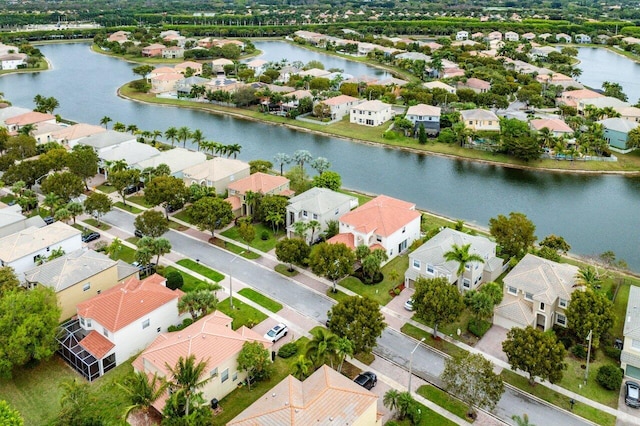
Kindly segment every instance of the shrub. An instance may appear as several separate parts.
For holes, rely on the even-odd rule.
[[[468,331],[474,335],[479,338],[483,337],[485,333],[489,330],[492,324],[490,322],[479,319],[473,318],[469,320],[468,327]]]
[[[289,358],[297,353],[298,349],[298,348],[295,342],[291,342],[286,344],[285,344],[280,348],[278,352],[278,356],[282,358]]]
[[[611,390],[618,390],[621,385],[623,377],[623,373],[622,369],[612,364],[608,364],[600,367],[598,370],[596,379],[599,384],[606,389]]]
[[[174,325],[170,325],[168,328],[168,332],[173,332],[178,331],[178,327]]]
[[[184,280],[181,273],[177,271],[170,271],[166,276],[166,286],[172,290],[180,289],[183,285],[184,284]]]
[[[571,349],[572,354],[578,358],[581,359],[586,359],[587,357],[587,351],[583,345],[577,344]]]
[[[190,325],[194,322],[192,318],[185,318],[182,323],[182,328],[184,328]]]
[[[615,361],[620,362],[621,350],[611,345],[601,345],[601,348],[604,354],[608,357]]]
[[[269,239],[269,232],[265,230],[264,229],[261,233],[261,240],[266,241]]]

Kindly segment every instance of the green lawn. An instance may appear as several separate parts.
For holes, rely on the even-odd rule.
[[[9,194],[2,197],[0,197],[0,201],[6,204],[16,199],[15,195]]]
[[[420,403],[416,402],[417,405],[422,414],[420,421],[416,426],[430,426],[434,425],[443,426],[453,426],[457,424],[444,417]],[[406,420],[398,421],[396,419],[396,424],[399,426],[413,426],[409,420],[405,419]]]
[[[581,367],[586,364],[586,360],[579,360],[571,355],[567,356],[568,369],[564,371],[563,378],[558,384],[563,387],[576,393],[613,408],[617,408],[618,402],[618,390],[612,391],[606,390],[596,382],[598,368],[607,364],[613,364],[613,361],[605,356],[599,349],[595,354],[595,361],[590,362],[589,369],[589,378],[586,386],[583,385],[586,370]]]
[[[377,284],[371,285],[366,285],[358,278],[350,276],[340,281],[340,285],[362,296],[367,295],[378,302],[381,305],[386,305],[392,298],[388,291],[400,284],[403,280],[405,271],[408,267],[408,256],[404,255],[395,258],[383,267],[382,270],[384,277],[383,281]],[[394,269],[397,273],[398,278],[395,280],[390,280],[391,273]]]
[[[546,387],[539,384],[535,386],[529,385],[527,378],[521,376],[509,370],[506,369],[502,371],[501,376],[505,382],[510,384],[524,391],[532,394],[554,405],[558,406],[567,410],[572,410],[569,402],[570,398],[560,394]],[[585,404],[576,403],[572,411],[576,414],[598,424],[608,426],[612,426],[616,424],[616,418],[595,408]]]
[[[164,272],[165,277],[169,272],[178,272],[182,275],[183,279],[183,285],[181,290],[185,292],[190,292],[195,290],[199,285],[204,283],[191,275],[183,272],[176,268],[172,266],[166,266]]]
[[[446,335],[453,339],[460,341],[471,346],[474,346],[480,340],[475,336],[466,330],[472,315],[469,310],[465,308],[456,322],[449,324],[439,325],[438,332]],[[412,319],[429,327],[433,328],[433,324],[423,320],[416,315],[412,315]],[[457,332],[458,328],[461,332],[460,336],[458,336]]]
[[[247,251],[245,246],[239,246],[235,244],[224,241],[217,238],[213,241],[215,245],[225,249],[246,259],[253,260],[260,258],[260,255],[252,251]]]
[[[128,204],[125,206],[122,201],[117,201],[119,202],[114,203],[114,207],[117,207],[123,210],[125,210],[131,213],[138,214],[143,212],[144,211],[136,207],[134,207]]]
[[[137,246],[137,244],[140,239],[140,238],[133,236],[135,237],[129,237],[124,240],[132,244]]]
[[[355,192],[343,189],[339,189],[337,192],[347,195],[356,197],[358,199],[359,205],[360,206],[361,206],[372,199],[373,197],[357,192]]]
[[[330,287],[329,288],[326,294],[331,298],[339,302],[343,301],[352,296],[350,296],[343,292],[338,290],[335,294]]]
[[[133,263],[135,260],[135,250],[127,246],[123,245],[118,255],[116,260],[121,260],[127,263]]]
[[[275,266],[274,270],[279,273],[288,277],[293,277],[297,275],[298,275],[298,271],[294,269],[293,271],[289,271],[288,267],[289,266],[284,264],[280,264]]]
[[[97,220],[93,218],[89,218],[84,220],[84,222],[90,225],[105,231],[111,229],[111,226],[104,222]]]
[[[401,331],[405,334],[419,340],[424,337],[425,339],[424,343],[429,345],[435,348],[452,356],[458,354],[462,354],[466,351],[458,347],[453,344],[441,339],[437,340],[433,338],[432,334],[410,324],[406,323],[401,327]]]
[[[275,248],[277,241],[271,228],[259,223],[254,225],[255,229],[255,238],[250,242],[250,246],[263,252],[267,252]],[[222,235],[238,242],[241,246],[246,247],[246,242],[240,237],[237,226],[235,226],[221,233]],[[262,240],[262,234],[265,233],[270,237],[266,240]]]
[[[188,227],[182,224],[177,222],[170,219],[168,224],[169,228],[180,232],[184,231],[188,229]]]
[[[174,217],[185,222],[190,223],[191,223],[191,218],[189,214],[188,214],[186,210],[182,210],[172,215],[172,217]]]
[[[250,288],[245,288],[238,291],[238,293],[250,300],[269,310],[270,311],[275,313],[279,311],[283,308],[283,305],[254,290]]]
[[[224,275],[208,267],[201,264],[190,259],[182,259],[177,262],[179,265],[191,270],[202,275],[211,280],[217,283],[224,279]]]
[[[431,385],[423,385],[418,388],[417,393],[427,399],[442,407],[448,411],[469,422],[473,422],[466,416],[467,410],[466,404],[442,390]]]
[[[99,185],[96,189],[108,194],[111,193],[116,192],[116,188],[112,186],[103,184],[101,185]]]
[[[136,204],[144,207],[149,208],[153,207],[153,206],[147,203],[144,196],[140,195],[133,195],[125,198],[129,201]]]
[[[234,309],[231,309],[230,305],[230,301],[226,299],[218,303],[217,309],[227,315],[234,319],[232,324],[234,331],[244,325],[250,328],[268,318],[267,315],[248,305],[235,298],[233,300]]]

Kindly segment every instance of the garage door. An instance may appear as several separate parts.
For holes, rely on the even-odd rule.
[[[628,365],[627,365],[625,374],[630,377],[640,380],[640,368],[634,366]]]

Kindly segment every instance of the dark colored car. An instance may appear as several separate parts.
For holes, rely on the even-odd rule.
[[[126,187],[125,186],[124,193],[127,194],[127,195],[135,193],[139,190],[139,187],[136,185],[130,185]]]
[[[146,265],[142,265],[138,262],[133,262],[132,265],[138,267],[140,275],[143,276],[151,275],[151,274],[155,273],[157,264],[153,262],[149,263]]]
[[[640,386],[638,383],[631,381],[625,381],[625,404],[633,408],[640,408]]]
[[[44,218],[43,217],[44,222],[48,225],[54,224],[55,220],[52,216],[48,216]]]
[[[140,230],[136,229],[135,229],[134,233],[135,237],[142,238],[144,237],[144,235]]]
[[[96,240],[100,238],[100,234],[96,232],[90,232],[92,233],[84,234],[82,237],[82,241],[86,243]]]
[[[366,389],[370,390],[377,385],[377,377],[374,373],[369,371],[366,371],[359,374],[353,381]]]

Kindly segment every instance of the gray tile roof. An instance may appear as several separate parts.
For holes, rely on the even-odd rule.
[[[532,302],[530,302],[518,297],[506,295],[500,305],[495,308],[494,314],[501,317],[506,318],[524,327],[528,325],[532,325],[534,318]]]
[[[121,260],[117,260],[117,265],[118,281],[121,281],[133,275],[139,271],[138,267],[136,267]]]
[[[640,340],[640,287],[631,286],[625,318],[624,328],[623,332],[624,336],[634,339]]]
[[[524,292],[532,293],[534,300],[552,303],[558,298],[569,300],[571,294],[575,289],[576,278],[579,268],[573,265],[559,263],[544,259],[528,253],[507,275],[504,279],[505,286],[512,286]]]
[[[91,135],[85,138],[81,139],[80,144],[85,145],[91,146],[94,148],[99,149],[119,144],[124,142],[136,140],[135,136],[127,133],[119,132],[111,130],[107,130],[107,131]]]
[[[324,188],[320,188],[314,187],[294,197],[289,200],[289,208],[296,211],[307,210],[319,214],[330,212],[346,202],[358,201],[355,197],[343,194]]]
[[[616,131],[623,133],[628,133],[640,125],[639,123],[629,120],[622,118],[617,117],[613,118],[608,118],[604,120],[598,121],[599,124],[602,124],[605,129]]]

